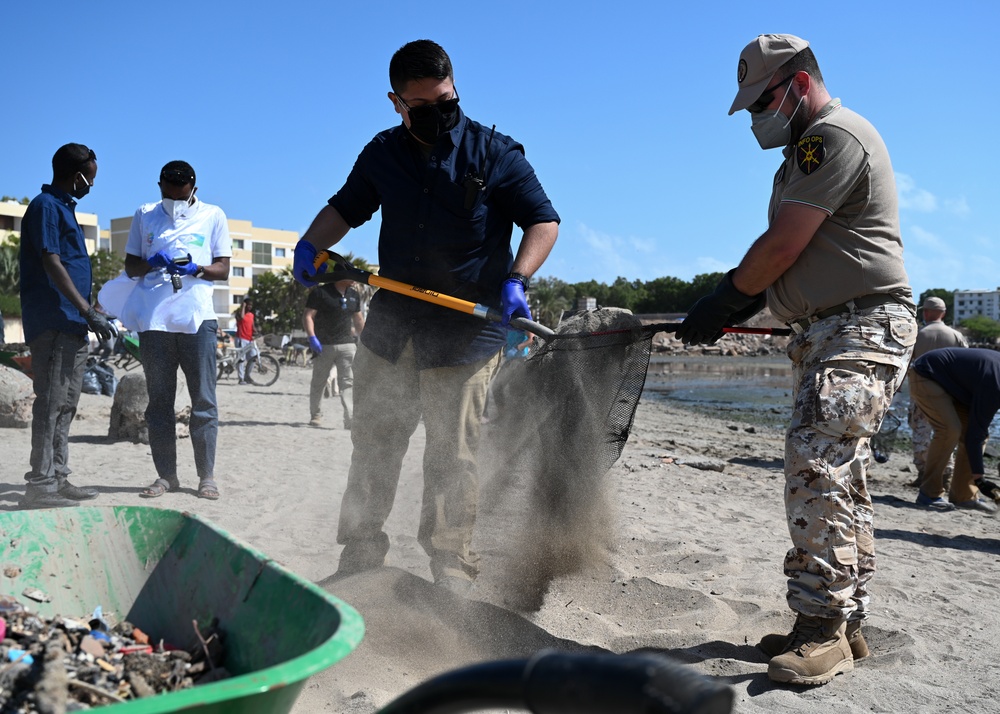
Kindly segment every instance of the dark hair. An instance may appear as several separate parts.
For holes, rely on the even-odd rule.
[[[160,181],[179,186],[183,186],[189,184],[194,185],[196,180],[196,175],[194,170],[188,162],[176,160],[178,161],[171,161],[164,165],[160,173]]]
[[[821,86],[826,86],[812,48],[807,47],[795,55],[780,67],[781,78],[785,79],[800,71],[804,71],[808,73],[814,82]]]
[[[74,143],[69,143],[60,147],[52,157],[53,179],[58,180],[70,178],[77,172],[86,169],[91,162],[96,163],[96,154],[85,145]]]
[[[425,78],[444,79],[453,78],[453,70],[449,56],[441,46],[430,40],[417,40],[408,43],[395,52],[390,62],[389,69],[390,84],[396,95],[404,90],[408,82]]]

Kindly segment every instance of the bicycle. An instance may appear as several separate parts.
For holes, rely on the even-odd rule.
[[[257,348],[257,354],[249,359],[246,366],[245,375],[247,380],[256,386],[266,387],[275,384],[280,374],[280,364],[272,355],[262,354],[257,346],[255,340],[242,346],[229,349],[225,348],[218,357],[218,381],[237,371],[238,363],[245,360],[252,348]]]

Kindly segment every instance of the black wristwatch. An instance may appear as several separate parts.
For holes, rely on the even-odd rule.
[[[197,271],[195,272],[193,277],[197,278],[198,279],[204,279],[203,277],[205,272],[205,268],[203,267],[199,267]]]
[[[510,279],[514,279],[519,280],[522,284],[523,290],[526,291],[529,289],[529,278],[522,274],[514,272],[509,272],[504,280]]]

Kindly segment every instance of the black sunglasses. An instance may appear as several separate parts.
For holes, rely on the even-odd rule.
[[[161,172],[161,180],[176,186],[183,186],[190,183],[193,184],[195,180],[191,173],[180,169],[173,169]]]
[[[415,111],[420,112],[420,110],[431,107],[435,107],[443,111],[453,111],[459,102],[459,97],[456,90],[454,90],[454,96],[447,100],[443,100],[429,104],[426,104],[415,107],[410,107],[397,93],[396,98],[406,112],[411,113]]]
[[[84,168],[91,162],[96,163],[97,159],[95,152],[91,149],[88,148],[88,157],[78,163],[80,167]]]
[[[778,89],[792,80],[796,75],[792,74],[777,84],[765,90],[757,100],[746,108],[751,113],[758,113],[763,111],[770,105],[774,98],[774,92]]]

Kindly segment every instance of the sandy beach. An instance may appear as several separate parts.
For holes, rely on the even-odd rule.
[[[414,434],[404,465],[395,507],[386,526],[392,545],[385,568],[339,580],[327,580],[337,567],[336,521],[351,454],[350,433],[341,428],[339,401],[326,400],[326,428],[307,427],[309,368],[287,366],[272,388],[238,387],[232,376],[218,384],[221,422],[216,476],[223,496],[215,502],[198,499],[189,440],[179,443],[181,490],[150,502],[137,492],[155,478],[147,445],[106,441],[112,399],[84,394],[71,435],[72,482],[99,488],[100,498],[87,504],[156,506],[195,512],[355,606],[366,620],[366,637],[357,650],[340,663],[311,679],[293,711],[367,714],[432,675],[477,661],[527,656],[545,647],[614,652],[656,651],[734,687],[737,712],[877,712],[1000,711],[994,665],[1000,656],[1000,627],[992,616],[1000,579],[1000,521],[975,512],[936,513],[916,509],[909,454],[894,452],[886,464],[875,464],[868,484],[876,505],[878,572],[874,581],[873,615],[864,630],[873,654],[827,686],[809,689],[773,685],[766,677],[766,657],[753,646],[767,632],[786,632],[793,619],[785,604],[781,561],[789,545],[782,502],[782,429],[689,412],[661,399],[643,398],[623,455],[606,478],[607,511],[583,537],[610,546],[606,556],[583,570],[553,579],[537,611],[518,612],[510,579],[517,568],[516,513],[501,507],[483,508],[476,536],[483,571],[467,600],[431,585],[427,558],[415,540],[421,493],[422,427]],[[23,492],[31,436],[27,428],[0,431],[0,508],[11,510]]]

